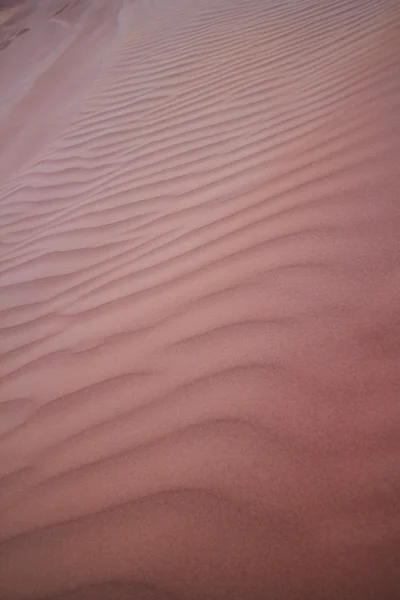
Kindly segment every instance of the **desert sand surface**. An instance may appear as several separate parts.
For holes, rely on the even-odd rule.
[[[30,0],[0,3],[0,600],[397,600],[400,596],[400,4],[391,0],[146,0]]]

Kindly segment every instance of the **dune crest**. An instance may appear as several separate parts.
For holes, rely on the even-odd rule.
[[[103,0],[99,2],[78,0],[58,2],[49,0],[41,2],[28,2],[15,13],[15,19],[8,20],[0,31],[3,39],[0,43],[0,80],[8,83],[0,88],[0,151],[1,155],[0,182],[5,181],[34,159],[52,140],[61,126],[66,124],[79,106],[79,100],[98,72],[117,29],[117,17],[122,5],[122,0],[111,2]]]

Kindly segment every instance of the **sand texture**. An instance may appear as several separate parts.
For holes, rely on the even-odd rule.
[[[395,600],[400,598],[400,109],[400,4],[392,0],[30,0],[0,3],[0,600]]]

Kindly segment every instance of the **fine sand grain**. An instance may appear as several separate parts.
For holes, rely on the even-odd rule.
[[[400,4],[391,0],[298,0],[28,0],[20,6],[0,2],[0,578],[0,600],[232,600],[395,600],[400,597],[400,195]]]

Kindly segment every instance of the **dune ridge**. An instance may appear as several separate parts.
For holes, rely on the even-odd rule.
[[[0,599],[8,600],[111,598],[253,599],[302,597],[312,600],[395,598],[400,586],[393,559],[399,549],[400,418],[396,391],[400,383],[399,318],[399,134],[400,84],[399,59],[400,8],[392,1],[336,1],[325,7],[314,2],[182,0],[113,3],[93,0],[84,3],[42,2],[18,24],[31,29],[0,53],[0,77],[11,85],[1,98],[5,116],[0,121],[0,336]],[[31,80],[23,91],[17,83],[24,73]]]

